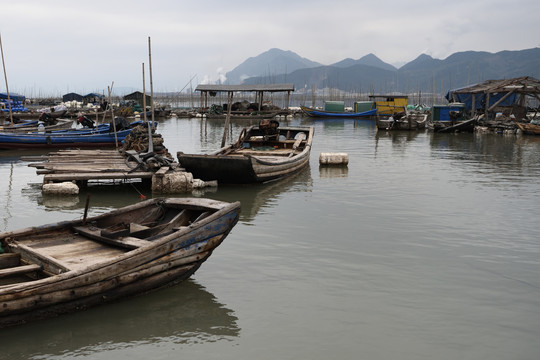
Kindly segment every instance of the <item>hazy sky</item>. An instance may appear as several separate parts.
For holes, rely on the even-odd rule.
[[[142,68],[145,63],[146,90],[150,92],[148,38],[151,38],[153,90],[158,91],[179,91],[192,81],[193,86],[205,82],[214,82],[248,58],[256,56],[272,48],[292,51],[303,57],[328,65],[347,58],[358,59],[371,52],[385,62],[396,65],[410,61],[424,53],[441,60],[456,52],[472,50],[493,52],[540,47],[540,2],[536,0],[466,0],[442,1],[398,0],[374,1],[342,0],[274,0],[270,1],[204,0],[199,1],[165,0],[144,1],[132,0],[89,1],[35,0],[0,1],[0,31],[10,92],[17,92],[29,97],[43,95],[61,95],[68,92],[86,93],[95,91],[102,93],[114,82],[113,90],[128,87],[142,90]],[[0,92],[6,92],[5,79],[0,76]]]

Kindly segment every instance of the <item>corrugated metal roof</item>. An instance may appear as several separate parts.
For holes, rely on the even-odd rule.
[[[226,92],[251,92],[256,91],[273,92],[277,92],[294,91],[294,84],[290,83],[291,84],[279,84],[257,85],[210,85],[206,84],[197,86],[195,91],[203,91]]]
[[[540,94],[540,81],[531,77],[519,77],[517,78],[498,80],[489,80],[481,83],[458,89],[452,90],[448,93],[454,93],[458,94],[463,93],[489,93],[513,91],[519,93],[533,93]]]

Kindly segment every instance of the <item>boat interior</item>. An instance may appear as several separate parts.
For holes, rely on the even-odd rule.
[[[155,240],[176,232],[187,226],[208,216],[213,212],[200,209],[183,209],[161,205],[150,208],[141,208],[136,211],[125,213],[118,216],[104,217],[92,222],[77,222],[73,224],[49,230],[37,230],[33,229],[15,236],[0,239],[1,247],[4,252],[0,254],[0,286],[25,282],[36,280],[82,268],[111,259],[129,251],[151,244]]]
[[[279,123],[272,119],[270,125],[266,126],[261,122],[258,127],[254,126],[243,130],[237,141],[230,149],[225,151],[229,153],[233,152],[240,155],[257,155],[287,156],[291,156],[299,152],[303,151],[308,143],[308,134],[305,129],[297,128],[279,128]]]

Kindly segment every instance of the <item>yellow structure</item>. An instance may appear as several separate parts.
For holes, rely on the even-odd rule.
[[[407,95],[369,95],[370,101],[376,102],[377,112],[380,115],[391,115],[397,112],[405,111],[407,107],[408,103],[408,99]]]

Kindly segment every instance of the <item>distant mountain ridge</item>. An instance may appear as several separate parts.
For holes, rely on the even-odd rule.
[[[270,76],[273,74],[284,74],[292,72],[299,69],[321,66],[321,64],[301,57],[292,51],[284,51],[279,49],[273,48],[255,57],[250,57],[241,64],[231,71],[226,73],[227,83],[232,84],[239,84],[247,78],[261,76],[265,75]]]
[[[349,58],[330,65],[324,65],[302,57],[291,51],[285,51],[274,48],[255,57],[249,58],[226,75],[228,84],[251,84],[294,83],[296,89],[309,88],[332,88],[348,91],[385,93],[394,92],[408,93],[413,92],[435,92],[444,93],[449,90],[488,80],[511,78],[523,76],[540,77],[540,48],[536,48],[514,51],[502,51],[496,53],[469,51],[455,53],[443,60],[435,59],[424,53],[398,69],[380,59],[371,53],[357,60]]]

